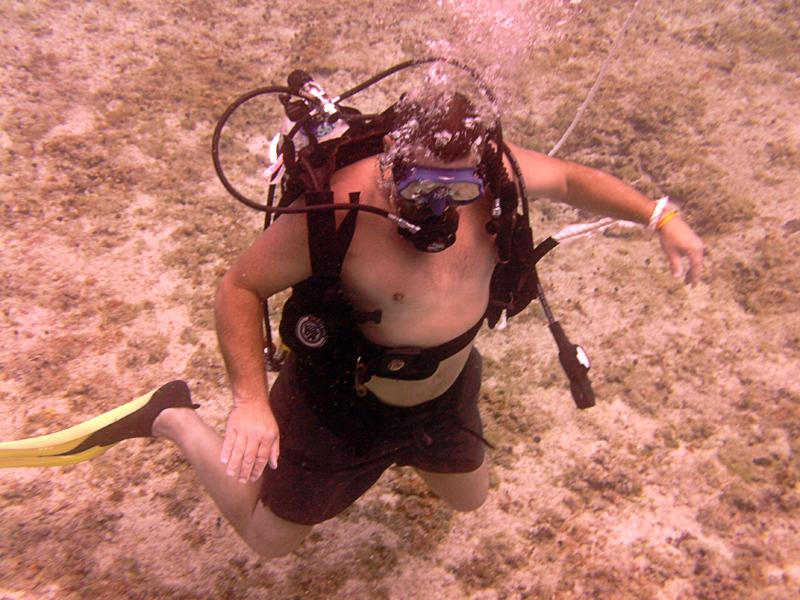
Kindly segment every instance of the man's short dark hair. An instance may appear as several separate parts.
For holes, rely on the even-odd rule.
[[[448,162],[467,157],[472,153],[480,156],[487,139],[487,129],[472,102],[463,94],[455,92],[425,94],[413,99],[405,97],[398,103],[396,125],[392,135],[400,146],[399,151],[402,158],[404,147],[421,146],[430,152],[432,157]]]

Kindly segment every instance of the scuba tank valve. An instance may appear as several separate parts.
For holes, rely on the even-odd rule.
[[[339,110],[337,106],[338,97],[331,99],[325,90],[307,72],[300,70],[295,70],[289,75],[287,80],[289,88],[296,92],[299,95],[315,104],[319,109],[327,115],[327,120],[331,122],[335,121],[338,117]]]

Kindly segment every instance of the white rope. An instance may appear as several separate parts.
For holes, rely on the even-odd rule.
[[[611,62],[638,7],[643,0],[637,0],[617,34],[613,43],[600,69],[596,78],[585,99],[578,109],[571,123],[560,139],[547,155],[553,157],[561,148],[572,133],[596,94]],[[620,225],[626,227],[638,226],[638,224],[628,221],[622,221],[611,218],[605,218],[595,222],[568,226],[552,236],[557,241],[561,243],[591,236],[604,230],[614,225]]]
[[[564,228],[557,233],[551,236],[555,240],[560,243],[570,242],[581,238],[588,237],[601,232],[612,226],[633,227],[640,227],[640,224],[634,222],[618,220],[608,217],[589,223],[583,223],[570,225]]]

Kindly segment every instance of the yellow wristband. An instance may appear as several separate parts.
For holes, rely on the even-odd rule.
[[[678,215],[679,211],[676,209],[672,209],[665,214],[658,222],[656,226],[656,231],[659,231]]]

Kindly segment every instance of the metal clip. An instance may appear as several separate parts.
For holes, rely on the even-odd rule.
[[[390,213],[388,216],[389,220],[393,222],[403,229],[411,232],[412,233],[418,233],[422,227],[416,225],[397,215]]]
[[[494,201],[492,211],[492,217],[496,219],[501,217],[500,216],[502,215],[502,210],[500,200],[499,198],[495,198]]]

